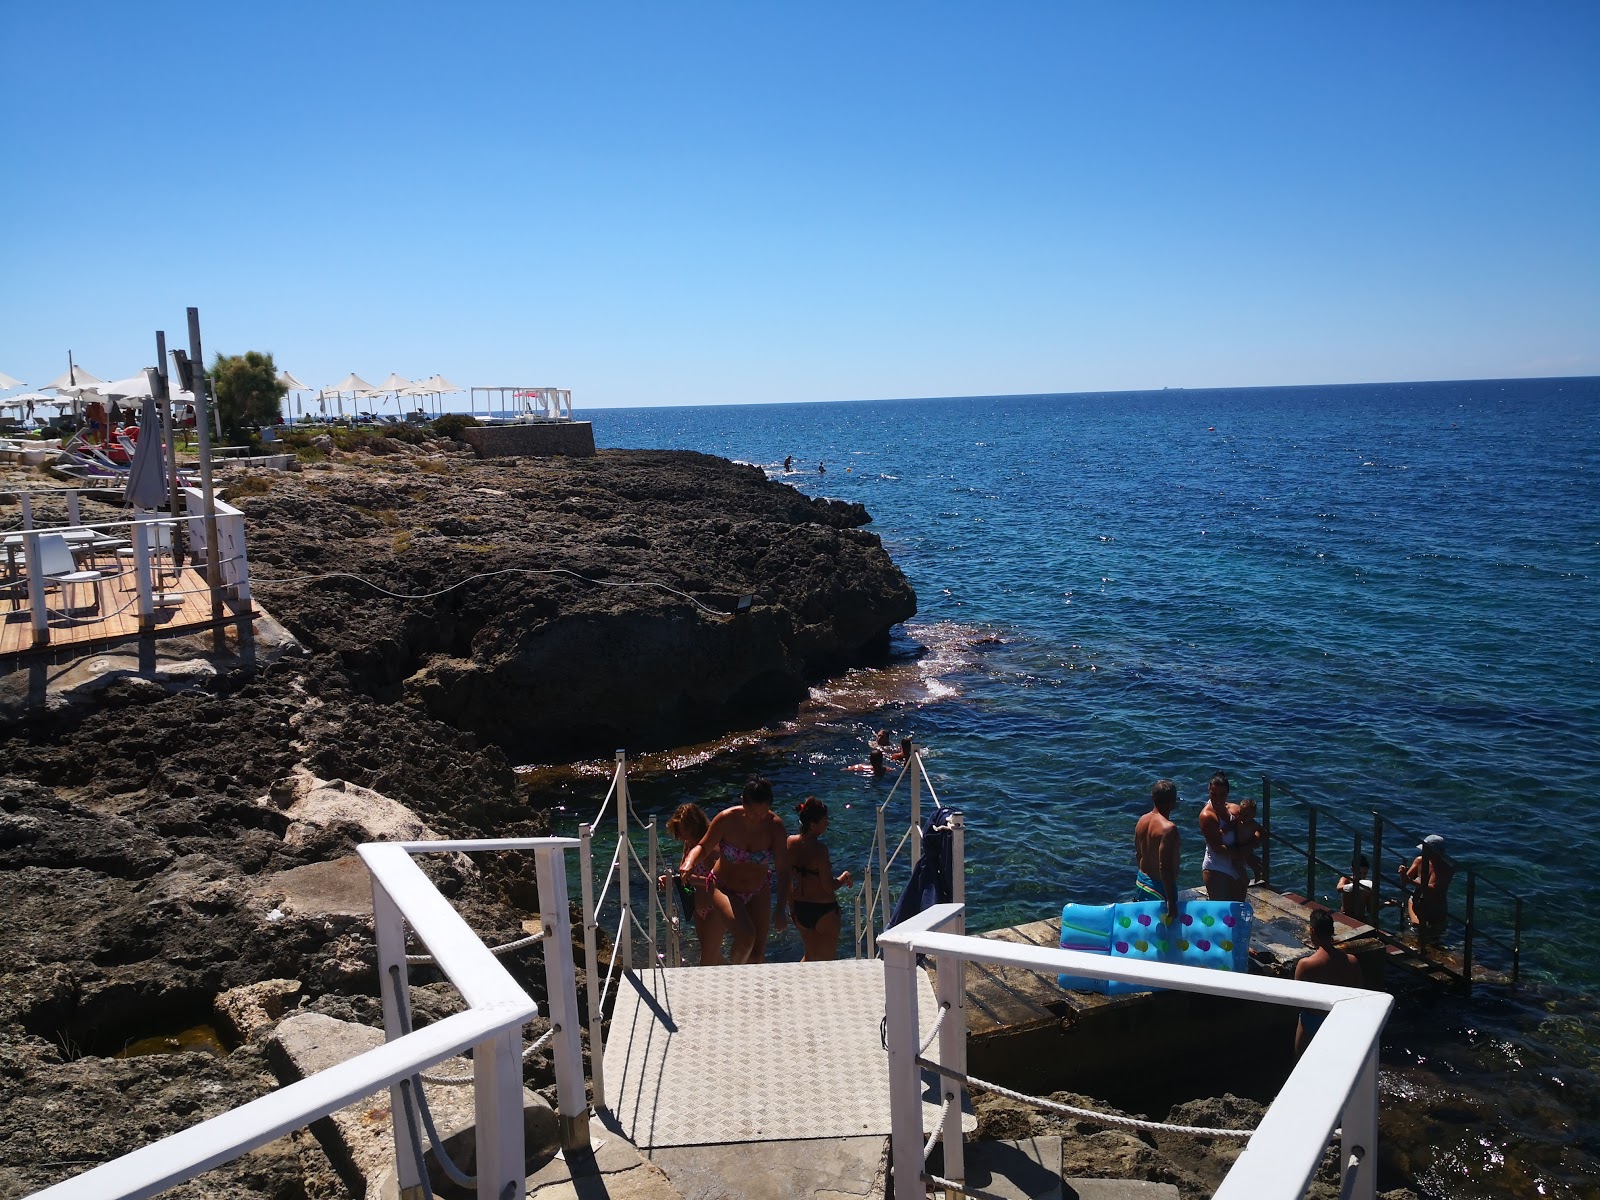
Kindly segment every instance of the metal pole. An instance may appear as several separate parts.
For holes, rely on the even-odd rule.
[[[592,829],[587,823],[579,826],[580,858],[579,866],[587,1001],[591,1054],[591,1076],[595,1108],[602,1109],[606,1107],[603,1066],[603,1039],[600,991],[600,972],[597,953],[597,919],[593,892]]]
[[[964,975],[965,961],[955,956],[940,956],[936,978],[936,998],[940,1008],[945,1011],[939,1034],[939,1062],[946,1068],[964,1075],[967,1069],[967,1034],[964,1007]],[[948,1102],[943,1128],[944,1176],[959,1183],[965,1178],[962,1114],[963,1085],[950,1077],[941,1075],[938,1079],[941,1103]],[[957,933],[962,931],[958,920]]]
[[[1353,1154],[1359,1158],[1353,1180],[1342,1194],[1353,1200],[1374,1200],[1376,1195],[1379,1086],[1379,1047],[1375,1043],[1370,1050],[1341,1116],[1341,1161],[1348,1162]]]
[[[879,857],[878,873],[879,877],[878,890],[880,901],[883,925],[887,929],[892,915],[888,893],[887,868],[887,856],[885,822],[882,808],[878,807],[875,832]]]
[[[1465,909],[1465,924],[1463,950],[1463,974],[1466,991],[1470,995],[1473,984],[1473,959],[1475,919],[1475,871],[1469,870],[1467,874]]]
[[[921,784],[922,764],[920,751],[913,741],[907,757],[907,764],[910,775],[911,861],[913,865],[920,861],[922,837],[921,828]]]
[[[632,923],[630,892],[631,863],[629,858],[628,813],[630,802],[628,794],[625,751],[619,748],[616,752],[617,772],[617,844],[615,860],[618,866],[619,899],[621,914],[616,952],[620,954],[622,970],[627,971],[633,968],[631,949]]]
[[[564,854],[560,849],[535,850],[544,944],[544,957],[549,1017],[554,1034],[552,1048],[555,1065],[561,1138],[564,1151],[589,1148],[588,1106],[582,1064],[582,1051],[569,918],[568,893]],[[521,1128],[520,1076],[519,1069],[517,1119],[519,1133]],[[519,1180],[526,1173],[518,1170]]]
[[[1271,782],[1269,777],[1263,774],[1262,779],[1262,819],[1263,837],[1261,845],[1261,871],[1263,884],[1271,888],[1271,846],[1272,842],[1271,823]]]
[[[656,898],[660,892],[657,885],[658,873],[658,840],[655,816],[647,824],[648,842],[648,852],[647,895],[650,899],[648,905],[648,923],[649,962],[652,967],[660,964],[657,953],[657,907]]]
[[[1317,847],[1317,810],[1315,805],[1309,806],[1306,887],[1305,898],[1308,903],[1315,901],[1315,878]]]
[[[892,1148],[891,1182],[894,1195],[904,1200],[925,1195],[923,1176],[921,1081],[916,1059],[919,1033],[917,976],[914,951],[903,941],[883,943],[885,999]]]
[[[175,424],[171,410],[171,399],[164,331],[157,331],[156,336],[158,366],[156,387],[158,411],[166,450],[170,515],[176,519],[179,511],[179,478],[176,457]],[[175,562],[179,548],[179,544],[174,544]],[[174,535],[180,527],[174,525]]]
[[[380,992],[386,1041],[399,1040],[409,1024],[410,1005],[406,964],[405,927],[399,909],[375,876],[372,883],[375,939]],[[390,1087],[397,1181],[400,1196],[408,1199],[421,1196],[419,1169],[410,1148],[422,1131],[413,1128],[398,1082]]]
[[[1384,874],[1382,867],[1382,846],[1383,818],[1378,812],[1374,811],[1373,837],[1372,878],[1373,883],[1371,901],[1372,908],[1371,923],[1375,930],[1380,928],[1382,905],[1380,890]]]
[[[194,374],[194,391],[197,408],[197,429],[199,433],[199,444],[206,550],[206,578],[211,597],[211,616],[213,622],[221,622],[223,615],[220,569],[220,556],[217,532],[206,380],[201,342],[198,308],[190,307],[187,311],[190,351]]]
[[[870,851],[865,864],[862,896],[864,900],[866,957],[870,959],[876,956],[876,943],[873,910],[873,869]]]
[[[48,618],[43,571],[39,556],[40,534],[25,526],[24,542],[27,565],[28,590],[31,618],[33,648],[38,649],[48,645],[49,641]],[[65,604],[65,588],[63,584],[63,604]],[[29,515],[25,508],[25,519]]]

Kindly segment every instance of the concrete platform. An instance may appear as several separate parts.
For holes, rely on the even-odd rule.
[[[604,1068],[609,1121],[633,1143],[652,1152],[666,1147],[887,1136],[890,1128],[887,1058],[879,1035],[884,1009],[883,965],[871,959],[826,963],[788,963],[661,970],[621,977],[606,1046]],[[937,1008],[930,983],[922,977],[919,1005],[924,1031],[932,1028]],[[930,1128],[938,1113],[931,1076],[924,1094],[924,1125]]]

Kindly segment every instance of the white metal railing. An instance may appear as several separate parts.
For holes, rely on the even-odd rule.
[[[137,510],[131,518],[83,523],[78,489],[62,489],[67,524],[55,526],[35,525],[32,494],[18,491],[21,526],[3,531],[4,585],[11,591],[13,608],[25,594],[31,624],[34,649],[50,644],[52,623],[102,622],[134,610],[142,633],[156,630],[158,609],[183,602],[187,595],[209,593],[209,587],[184,587],[178,565],[179,529],[186,530],[191,565],[202,565],[208,547],[202,494],[198,489],[184,488],[186,513],[175,515]],[[248,605],[251,595],[243,512],[219,500],[215,502],[220,581],[224,593],[238,605]],[[63,578],[45,571],[42,538],[63,537],[75,554],[89,555],[88,563]],[[96,601],[88,617],[80,617],[67,601],[68,588],[94,587]],[[52,588],[62,592],[62,608],[53,610],[47,597]],[[132,581],[119,588],[113,586],[116,580]],[[103,557],[113,565],[97,566]]]
[[[398,1182],[401,1196],[421,1195],[421,1071],[471,1048],[476,1118],[476,1191],[480,1200],[515,1200],[525,1194],[522,1080],[522,1026],[538,1012],[535,1004],[412,860],[419,853],[530,850],[535,854],[543,930],[545,968],[563,1145],[567,1150],[590,1145],[563,853],[579,846],[573,838],[535,838],[365,844],[357,848],[372,877],[378,972],[387,1040],[384,1045],[37,1193],[39,1200],[132,1200],[152,1196],[387,1087],[390,1091]],[[406,959],[407,924],[466,1002],[466,1010],[419,1029],[411,1028]]]
[[[922,792],[925,787],[935,807],[941,804],[926,769],[922,748],[913,742],[891,791],[876,808],[874,832],[862,874],[861,885],[854,897],[853,953],[855,957],[875,957],[879,930],[889,927],[894,905],[888,874],[909,842],[910,848],[909,862],[913,864],[920,858],[922,847]],[[961,814],[955,813],[951,823],[952,845],[952,901],[964,904],[964,824]],[[888,849],[886,830],[886,811],[903,785],[907,788],[909,811],[907,826],[892,851]]]
[[[655,818],[644,824],[632,807],[628,783],[626,752],[618,749],[609,789],[593,821],[579,825],[579,865],[591,1054],[591,1080],[595,1108],[606,1108],[603,1062],[603,1014],[618,970],[633,970],[634,932],[644,936],[650,967],[681,966],[680,918],[662,905],[656,886],[659,862],[658,835]],[[599,912],[609,897],[612,885],[617,885],[618,917],[611,960],[602,981],[597,973]],[[616,845],[607,863],[605,880],[596,894],[592,847],[593,835],[615,801]],[[648,924],[640,922],[635,912],[632,886],[632,868],[637,867],[647,882],[644,893]],[[644,825],[648,840],[648,864],[641,862],[631,842],[630,819]],[[657,951],[659,926],[666,930],[667,950],[664,956]]]
[[[1371,1200],[1375,1197],[1379,1040],[1394,1000],[1384,993],[1167,964],[1113,961],[1102,955],[969,937],[945,931],[963,920],[962,904],[938,905],[885,931],[877,940],[884,957],[887,1047],[889,1054],[893,1171],[898,1196],[922,1196],[931,1185],[960,1191],[964,1176],[960,1114],[966,1076],[963,967],[969,962],[1102,979],[1292,1006],[1328,1014],[1214,1196],[1219,1200],[1289,1200],[1303,1195],[1336,1129],[1341,1141],[1342,1197]],[[938,1063],[923,1060],[919,1046],[917,956],[937,959],[936,996],[940,1007]],[[944,1106],[941,1128],[926,1140],[922,1126],[921,1071],[935,1069]],[[945,1144],[944,1177],[929,1176],[923,1157],[937,1139]]]

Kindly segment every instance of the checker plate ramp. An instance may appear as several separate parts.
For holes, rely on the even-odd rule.
[[[634,1145],[645,1148],[877,1135],[890,1133],[887,1056],[879,1036],[884,1007],[883,965],[873,960],[683,968],[626,974],[620,979],[603,1061],[609,1113]],[[937,1004],[926,974],[919,972],[918,1014],[925,1038],[937,1015]],[[933,1077],[924,1073],[924,1127],[931,1130],[939,1112]],[[926,1054],[937,1061],[937,1043]],[[963,1126],[977,1127],[969,1114]]]

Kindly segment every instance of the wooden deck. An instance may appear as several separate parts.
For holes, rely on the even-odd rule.
[[[968,1029],[974,1037],[1075,1024],[1109,1010],[1130,1011],[1151,1003],[1157,993],[1137,993],[1113,996],[1060,989],[1052,976],[1026,970],[973,963],[967,966],[966,991]],[[1249,891],[1255,914],[1250,950],[1253,968],[1267,974],[1291,975],[1295,961],[1311,951],[1304,933],[1311,908],[1297,894],[1276,892],[1256,884]],[[1372,960],[1375,974],[1381,977],[1380,961],[1436,985],[1460,984],[1463,970],[1459,952],[1438,948],[1417,949],[1414,936],[1385,933],[1335,911],[1335,941]],[[1059,917],[977,935],[994,940],[1054,948],[1060,945]],[[1506,983],[1506,975],[1474,964],[1474,983]]]
[[[20,608],[0,614],[0,663],[30,654],[88,650],[95,645],[141,635],[132,572],[93,584],[70,585],[64,598],[59,590],[50,591],[49,644],[35,652],[30,612],[24,599]],[[153,617],[152,633],[159,635],[209,628],[213,623],[210,596],[203,573],[184,566],[175,581],[170,574],[164,577],[163,591],[182,595],[182,604],[157,605]],[[231,601],[224,601],[225,618],[230,621],[260,615],[253,606],[243,611]],[[61,607],[68,599],[75,606],[69,618]]]

